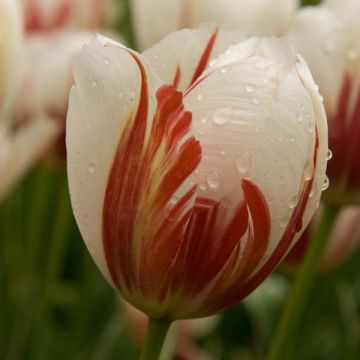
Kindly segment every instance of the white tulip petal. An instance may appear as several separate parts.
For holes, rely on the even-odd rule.
[[[248,179],[256,184],[264,195],[270,211],[272,221],[270,241],[267,250],[258,267],[262,266],[278,244],[289,222],[291,215],[299,200],[299,196],[304,184],[305,171],[313,166],[316,131],[321,139],[317,157],[324,161],[317,165],[316,175],[317,183],[324,180],[327,145],[325,117],[320,98],[309,73],[302,70],[302,66],[288,42],[283,39],[260,39],[256,38],[245,41],[233,47],[209,69],[185,97],[185,105],[193,114],[193,126],[195,134],[201,143],[203,156],[194,181],[199,184],[198,195],[218,201],[225,201],[235,206],[240,203],[242,194],[239,190],[242,179]],[[315,210],[321,191],[317,188],[316,196],[309,200],[304,217],[303,228],[307,223]]]
[[[205,24],[194,30],[186,29],[170,34],[160,42],[144,52],[143,55],[165,83],[173,84],[179,91],[185,91],[208,66],[214,58],[225,52],[230,46],[239,42],[245,38],[245,34],[243,30],[220,27],[214,24]]]
[[[157,209],[156,199],[162,196],[156,189],[162,184],[161,193],[166,194],[172,189],[170,196],[174,195],[165,210],[169,212],[179,206],[177,205],[193,186],[188,175],[180,187],[173,188],[184,174],[190,171],[194,159],[178,164],[174,174],[173,154],[166,148],[172,141],[171,150],[182,149],[190,142],[198,148],[198,143],[185,132],[186,122],[190,128],[191,116],[173,104],[182,100],[181,93],[177,92],[170,86],[163,85],[158,77],[140,55],[110,40],[101,37],[93,40],[90,45],[85,47],[75,65],[75,85],[71,92],[67,125],[68,175],[74,213],[85,242],[98,266],[106,278],[119,288],[123,288],[123,279],[118,279],[110,259],[105,255],[104,242],[113,240],[116,225],[120,221],[123,231],[128,225],[123,218],[124,211],[129,216],[138,210],[138,204],[131,204],[129,209],[117,208],[111,214],[112,198],[109,194],[109,189],[122,199],[134,192],[143,196],[144,209],[149,196],[154,203],[150,209]],[[121,188],[116,187],[122,178],[131,187],[134,182],[133,172],[137,165],[150,158],[140,156],[153,148],[144,150],[147,145],[157,143],[159,137],[152,127],[156,118],[157,127],[166,126],[166,136],[172,139],[169,143],[161,142],[157,151],[147,154],[155,157],[150,164],[151,179],[145,184],[149,189],[131,189],[127,195],[125,185]],[[154,218],[151,224],[146,224],[152,212],[148,209],[142,218],[142,212],[130,219],[140,222],[135,230],[140,239],[144,230],[150,239],[159,224],[162,231],[162,223],[156,224]],[[137,142],[126,143],[132,133],[141,134],[136,127],[143,127],[138,114],[146,117],[145,132]],[[134,247],[128,258],[142,255],[141,248],[142,243],[134,241]],[[121,168],[121,175],[116,176],[119,164],[124,164],[117,156],[128,157],[128,169]],[[167,217],[161,211],[161,221],[169,221],[173,224],[178,224]],[[164,180],[169,171],[174,177],[164,184]],[[187,118],[179,118],[180,123],[176,122],[180,114],[185,114]],[[119,146],[132,145],[120,151]],[[115,218],[113,222],[107,220],[112,214]],[[140,158],[131,157],[139,151]],[[163,120],[170,121],[165,126]],[[169,232],[173,228],[167,224]],[[164,88],[166,93],[162,99]],[[175,113],[171,113],[173,105]]]
[[[7,133],[4,127],[0,136],[0,198],[0,199],[6,195],[11,189],[21,178],[31,166],[42,157],[51,146],[60,134],[60,128],[55,120],[47,118],[40,118],[35,120],[30,124],[23,127],[14,134]]]

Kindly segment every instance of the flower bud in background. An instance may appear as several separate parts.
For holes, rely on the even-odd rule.
[[[206,317],[208,318],[188,320],[182,320],[177,323],[177,327],[173,327],[170,331],[175,331],[177,336],[175,338],[176,343],[174,345],[175,348],[174,353],[181,359],[202,360],[209,359],[204,353],[193,344],[192,339],[195,339],[203,337],[207,335],[213,331],[219,322],[219,316]],[[124,315],[132,335],[135,341],[141,344],[145,341],[148,319],[146,315],[129,304],[122,300],[122,306]]]
[[[169,33],[184,28],[193,28],[205,22],[213,22],[240,28],[247,31],[249,35],[267,36],[272,35],[284,35],[287,31],[298,4],[298,0],[254,0],[250,1],[228,0],[155,0],[151,1],[145,0],[131,0],[132,10],[134,21],[134,28],[139,48],[144,50],[159,41]],[[167,14],[163,17],[161,14]]]
[[[141,55],[108,39],[99,37],[83,50],[74,67],[75,84],[71,92],[67,124],[68,175],[73,210],[84,240],[102,273],[127,301],[153,318],[165,316],[172,320],[209,316],[225,309],[241,300],[254,290],[279,263],[307,225],[316,209],[325,177],[327,142],[326,118],[320,96],[306,64],[297,56],[287,40],[274,38],[254,38],[238,43],[243,36],[236,30],[212,26],[204,26],[196,30],[184,30],[170,35],[152,49]],[[301,108],[308,114],[301,123],[296,116]],[[217,60],[210,59],[220,54]]]
[[[40,119],[29,126],[12,129],[12,124],[8,121],[7,114],[7,100],[8,96],[13,90],[13,83],[14,73],[18,71],[19,67],[18,57],[20,48],[22,44],[22,26],[20,12],[16,2],[12,0],[0,0],[0,201],[4,197],[21,177],[46,150],[48,146],[58,133],[58,129],[56,125]]]
[[[360,23],[359,19],[360,9],[360,2],[356,0],[331,0],[318,7],[310,7],[299,10],[290,32],[290,37],[296,48],[307,61],[323,96],[329,124],[329,147],[333,153],[333,157],[328,166],[328,173],[330,180],[331,187],[324,195],[325,200],[339,205],[360,203],[360,40]],[[304,117],[303,113],[298,115]]]
[[[347,260],[356,250],[360,244],[360,208],[353,206],[342,207],[340,214],[338,216],[334,225],[320,265],[320,270],[325,271],[335,267]],[[290,269],[295,269],[299,266],[303,259],[312,234],[319,222],[322,211],[322,207],[320,207],[317,212],[314,218],[299,240],[286,258],[284,262],[285,267]]]
[[[74,59],[80,53],[82,46],[91,40],[95,36],[89,32],[58,32],[48,36],[35,35],[26,39],[24,46],[22,57],[22,65],[18,74],[17,79],[16,89],[13,106],[13,115],[17,123],[26,122],[39,115],[48,115],[59,119],[64,123],[66,115],[70,88],[73,82],[72,69]]]
[[[43,156],[59,134],[59,129],[55,123],[50,122],[46,119],[38,119],[31,124],[21,127],[15,132],[11,132],[3,122],[2,124],[0,117],[0,202],[4,197],[21,178],[31,166]]]
[[[115,14],[118,14],[120,10],[120,1],[112,0],[19,0],[22,2],[25,20],[25,27],[27,32],[47,32],[66,28],[79,29],[83,28],[92,29],[102,28],[113,20]]]
[[[22,62],[16,77],[14,94],[11,98],[10,107],[11,115],[15,124],[20,125],[32,123],[39,118],[48,118],[49,121],[56,122],[63,135],[65,131],[65,122],[68,104],[68,98],[70,89],[73,82],[72,71],[73,62],[84,44],[92,39],[94,35],[89,32],[55,32],[45,36],[43,35],[34,35],[26,38],[24,44],[22,56]],[[58,153],[65,159],[64,135],[59,140]],[[53,138],[54,144],[57,139]]]

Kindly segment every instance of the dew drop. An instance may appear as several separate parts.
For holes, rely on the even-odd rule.
[[[97,82],[95,81],[93,81],[92,84],[93,87],[96,87],[97,86]]]
[[[257,105],[260,104],[260,99],[258,98],[253,98],[253,104]]]
[[[327,159],[328,161],[332,159],[333,155],[332,151],[329,149],[328,148],[327,155]]]
[[[229,71],[229,67],[224,67],[226,66],[220,68],[220,72],[223,74],[227,74]]]
[[[213,122],[217,125],[223,125],[229,122],[229,117],[232,113],[232,108],[229,106],[227,106],[223,108],[214,112]]]
[[[314,167],[312,165],[308,164],[305,169],[304,176],[305,181],[310,181],[314,176]]]
[[[290,209],[294,209],[296,206],[298,202],[298,196],[296,195],[292,197],[290,202],[289,207]]]
[[[252,168],[253,164],[253,160],[252,156],[248,153],[245,153],[237,158],[236,161],[236,166],[239,172],[243,175],[247,173]]]
[[[226,155],[226,151],[225,150],[221,150],[220,153],[221,156],[225,156]]]
[[[95,172],[95,164],[92,162],[90,162],[88,166],[88,171],[91,175],[92,174]]]
[[[323,191],[327,190],[330,184],[330,182],[328,176],[325,176],[324,182],[322,186],[322,191]]]
[[[220,178],[217,172],[213,172],[207,176],[207,183],[210,189],[215,190],[219,188],[220,184]]]
[[[256,68],[261,70],[265,70],[269,68],[271,64],[271,61],[267,59],[260,59],[255,62],[255,66]]]
[[[256,90],[255,89],[253,86],[249,85],[246,86],[246,90],[248,93],[252,93]]]
[[[199,93],[197,96],[197,100],[200,102],[202,102],[204,100],[205,96],[204,95]]]
[[[110,63],[108,59],[104,59],[104,62],[106,65],[110,65]]]
[[[303,112],[302,111],[298,111],[296,118],[299,123],[303,122],[304,118],[303,116]]]
[[[203,124],[206,124],[208,122],[208,118],[207,117],[203,117],[201,120],[202,125]]]
[[[205,192],[207,188],[206,185],[201,184],[199,187],[201,191]]]

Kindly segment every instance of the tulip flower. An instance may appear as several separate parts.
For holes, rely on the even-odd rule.
[[[170,35],[152,49],[141,55],[109,39],[98,37],[84,48],[74,67],[75,84],[71,92],[67,124],[68,177],[74,213],[85,242],[102,273],[130,304],[143,311],[151,318],[185,319],[212,315],[240,301],[257,287],[284,257],[312,216],[317,206],[325,176],[327,145],[326,118],[321,100],[306,64],[298,57],[285,39],[254,38],[238,43],[242,35],[236,30],[206,26],[195,30],[184,30]],[[301,122],[296,115],[301,109],[306,115]]]
[[[41,155],[58,132],[56,124],[52,124],[44,119],[40,119],[29,126],[13,129],[5,114],[5,107],[7,107],[8,94],[12,88],[12,81],[14,77],[15,67],[18,63],[17,58],[18,52],[21,45],[21,22],[20,11],[13,0],[1,0],[0,3],[0,104],[0,199],[2,199],[27,170]]]
[[[274,35],[280,36],[286,34],[293,16],[298,5],[298,0],[254,0],[250,1],[228,0],[198,0],[194,1],[188,0],[183,1],[175,0],[157,0],[153,1],[143,0],[131,0],[130,2],[134,19],[134,28],[136,35],[138,44],[141,49],[145,49],[159,41],[169,33],[184,28],[192,28],[196,27],[202,23],[211,21],[217,23],[241,28],[247,31],[249,35],[265,36]],[[159,12],[167,15],[159,20]]]
[[[358,18],[360,13],[360,2],[356,0],[326,1],[322,6],[305,8],[298,13],[291,30],[290,37],[297,49],[306,59],[323,96],[329,124],[329,147],[334,155],[329,165],[328,172],[331,186],[324,199],[329,202],[340,205],[360,203],[360,112],[360,87],[359,83],[360,69],[360,23]]]
[[[348,206],[342,208],[332,229],[323,257],[319,266],[319,270],[325,271],[333,268],[339,265],[348,259],[358,247],[360,243],[360,207]],[[315,230],[321,216],[322,208],[320,207],[316,215],[308,227],[304,232],[299,240],[286,258],[284,262],[285,267],[291,270],[296,269],[300,264],[304,257],[312,232]]]
[[[22,0],[26,27],[26,32],[46,32],[67,28],[100,28],[106,24],[117,10],[115,0]]]
[[[83,45],[92,39],[93,34],[89,32],[59,32],[46,36],[36,35],[26,38],[22,55],[22,63],[19,71],[17,75],[16,83],[15,94],[12,100],[12,113],[17,123],[21,123],[28,122],[32,119],[38,116],[48,116],[56,119],[64,124],[67,110],[69,92],[73,82],[72,71],[73,62],[75,58],[80,52]]]

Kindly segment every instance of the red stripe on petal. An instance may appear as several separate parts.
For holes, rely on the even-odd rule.
[[[175,89],[177,89],[181,78],[181,71],[179,66],[177,66],[176,70],[172,84]]]
[[[194,186],[183,194],[175,205],[170,205],[171,199],[199,163],[201,155],[200,144],[191,136],[185,141],[181,140],[190,131],[191,121],[191,114],[183,109],[182,94],[169,85],[162,86],[156,93],[157,107],[150,132],[146,131],[148,125],[148,88],[145,70],[138,57],[134,54],[130,53],[138,65],[141,75],[141,87],[139,104],[134,119],[130,119],[121,137],[110,174],[105,196],[103,212],[103,242],[106,259],[111,276],[116,286],[127,295],[135,288],[137,294],[147,294],[147,297],[158,298],[164,296],[160,286],[153,288],[154,281],[158,284],[164,283],[168,269],[174,260],[184,236],[186,226],[189,221],[192,209],[191,204],[195,191]]]
[[[189,86],[190,86],[199,78],[206,68],[210,59],[217,37],[219,29],[216,29],[216,30],[212,35],[208,41],[208,42],[205,48],[198,64],[191,81]]]

